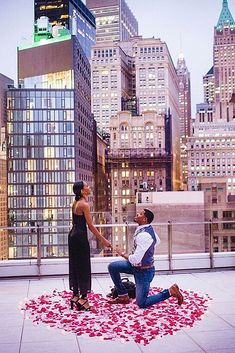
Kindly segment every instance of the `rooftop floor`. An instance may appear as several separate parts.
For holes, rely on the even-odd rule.
[[[167,288],[173,283],[178,283],[181,288],[198,292],[207,293],[212,299],[207,313],[202,320],[196,323],[193,327],[182,329],[174,335],[152,340],[148,345],[144,346],[133,341],[121,343],[120,341],[102,341],[98,338],[94,338],[77,336],[73,333],[62,334],[60,329],[50,329],[44,324],[34,326],[31,320],[27,320],[26,315],[21,315],[17,305],[26,298],[32,298],[40,295],[44,292],[51,292],[56,288],[60,291],[68,288],[68,277],[46,277],[39,279],[1,279],[0,284],[0,353],[124,353],[171,353],[235,353],[235,302],[234,298],[235,284],[235,270],[225,271],[180,274],[164,275],[156,275],[151,285]],[[105,295],[110,290],[111,280],[108,276],[94,276],[92,280],[93,291]]]

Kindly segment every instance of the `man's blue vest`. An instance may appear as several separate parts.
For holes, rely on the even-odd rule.
[[[156,238],[154,230],[152,226],[150,225],[147,226],[142,228],[135,234],[135,237],[139,234],[143,232],[146,232],[150,234],[153,240],[152,244],[151,245],[147,250],[144,255],[141,261],[140,266],[148,266],[153,264],[154,262],[154,251],[156,242]],[[132,250],[135,250],[137,245],[134,237],[134,249]]]

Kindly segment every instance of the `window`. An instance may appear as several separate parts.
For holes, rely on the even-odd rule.
[[[234,216],[232,211],[223,211],[223,218],[232,218]]]
[[[217,220],[218,216],[218,211],[213,211],[213,218],[216,218]]]
[[[223,223],[223,229],[235,229],[235,222],[233,223]]]

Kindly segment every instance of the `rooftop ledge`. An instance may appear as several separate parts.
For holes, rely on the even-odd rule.
[[[212,259],[209,253],[198,253],[178,254],[172,255],[170,261],[168,255],[159,255],[155,256],[155,266],[158,271],[177,271],[204,270],[227,268],[235,267],[235,252],[220,252],[214,253]],[[0,278],[9,277],[41,276],[68,275],[68,258],[57,258],[49,259],[50,258],[41,259],[41,264],[38,263],[37,259],[7,260],[0,261]],[[103,275],[108,273],[108,264],[116,260],[120,260],[120,257],[97,257],[91,258],[92,266],[92,274],[97,275],[101,274]]]

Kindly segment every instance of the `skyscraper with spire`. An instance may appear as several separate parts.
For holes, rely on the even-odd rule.
[[[209,184],[213,182],[213,189],[217,190],[217,185],[222,182],[226,184],[226,191],[228,196],[235,195],[235,91],[235,22],[229,9],[227,0],[222,0],[222,9],[217,23],[214,28],[213,62],[213,66],[204,77],[204,103],[197,105],[197,112],[193,128],[193,136],[188,139],[188,190],[200,190],[203,185]],[[217,197],[212,197],[212,203],[217,204]],[[222,197],[218,197],[218,209],[219,203]]]
[[[222,9],[217,24],[214,29],[214,42],[213,53],[215,84],[215,93],[216,115],[216,121],[226,121],[228,122],[235,119],[234,114],[233,103],[231,102],[232,96],[235,92],[235,48],[234,50],[235,42],[235,22],[231,13],[228,7],[228,0],[223,0]]]
[[[179,82],[179,91],[180,91],[179,95],[180,109],[181,113],[180,120],[180,133],[181,137],[188,137],[190,133],[190,129],[191,107],[191,87],[190,74],[186,65],[186,62],[183,54],[181,53],[179,56],[177,63],[177,74]]]
[[[191,85],[190,74],[186,65],[186,62],[183,54],[181,53],[178,58],[176,71],[177,73],[179,85],[179,93],[180,115],[180,142],[181,156],[181,160],[182,180],[185,185],[187,184],[188,171],[187,164],[187,160],[186,141],[190,134],[191,105]]]
[[[227,0],[223,0],[222,5],[222,9],[217,23],[214,28],[213,66],[203,78],[204,88],[204,103],[198,104],[196,117],[192,128],[193,134],[188,140],[188,190],[204,190],[205,204],[205,219],[210,220],[214,223],[211,229],[211,245],[215,251],[234,251],[234,218],[235,206],[234,202],[235,196],[235,22],[229,10]]]

